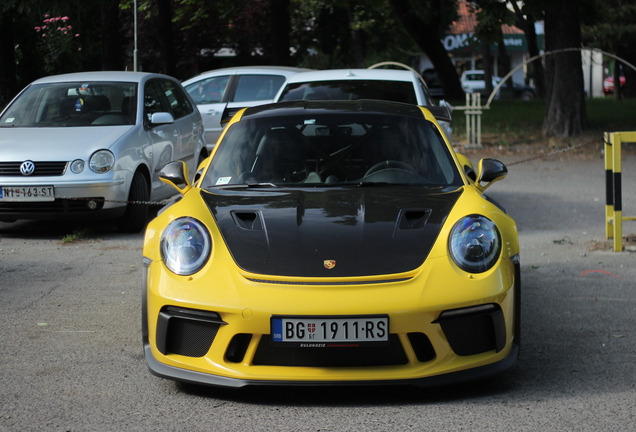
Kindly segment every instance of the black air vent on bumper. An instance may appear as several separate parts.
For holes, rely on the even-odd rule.
[[[364,367],[379,366],[402,365],[407,364],[408,360],[397,335],[391,334],[389,338],[389,346],[373,347],[352,347],[308,348],[280,347],[271,345],[271,335],[262,336],[253,360],[254,365],[315,367]]]
[[[157,335],[156,342],[158,350],[163,354],[176,354],[191,357],[202,357],[208,352],[220,326],[224,324],[219,315],[213,312],[200,311],[174,307],[166,307],[159,313],[157,325]]]
[[[432,360],[436,357],[435,351],[428,337],[423,333],[408,333],[409,340],[419,362],[426,362]]]
[[[505,320],[501,309],[496,303],[478,306],[444,311],[434,323],[439,323],[452,349],[457,355],[466,356],[477,354],[493,350],[500,351],[505,347],[506,335]]]

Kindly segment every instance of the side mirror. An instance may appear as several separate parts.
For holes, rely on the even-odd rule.
[[[501,162],[495,159],[489,158],[484,158],[479,161],[476,184],[483,191],[495,182],[506,177],[508,171],[505,165]],[[486,183],[485,185],[481,185],[482,182]]]
[[[150,120],[152,125],[170,124],[174,123],[174,120],[173,115],[167,112],[156,112],[151,115],[151,120]]]
[[[159,173],[160,180],[174,187],[177,191],[183,195],[192,188],[192,186],[188,179],[188,169],[186,163],[180,160],[178,161],[171,162],[164,166]],[[184,187],[180,187],[179,185],[184,185]]]

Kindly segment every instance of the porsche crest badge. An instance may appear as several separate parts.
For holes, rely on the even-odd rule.
[[[327,269],[333,269],[336,265],[336,261],[334,260],[324,260],[324,267]]]

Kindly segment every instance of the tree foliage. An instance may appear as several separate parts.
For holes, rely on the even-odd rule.
[[[598,48],[616,55],[626,60],[636,66],[636,51],[634,47],[636,43],[636,4],[630,0],[590,0],[587,10],[595,12],[586,14],[581,30],[584,45]],[[626,80],[624,95],[631,98],[636,97],[636,71],[628,67],[623,67]],[[615,98],[621,98],[621,90],[615,86]],[[618,74],[613,78],[618,82]],[[614,68],[617,73],[620,68]]]
[[[507,0],[509,5],[513,8],[515,15],[515,22],[516,26],[524,31],[528,44],[528,55],[530,58],[539,56],[540,48],[538,45],[535,25],[535,21],[543,19],[543,10],[535,4],[525,2],[521,5],[515,0]],[[534,61],[528,65],[529,74],[533,77],[537,96],[544,99],[545,93],[545,78],[543,64],[541,61]]]
[[[463,94],[454,66],[440,40],[457,17],[457,0],[137,0],[139,64],[141,70],[168,73],[183,79],[205,70],[228,66],[255,64],[285,64],[318,69],[367,66],[382,61],[391,60],[413,65],[420,51],[425,52],[434,64],[448,98],[462,98]],[[134,0],[4,0],[0,5],[0,33],[3,42],[0,46],[0,104],[4,104],[27,83],[42,75],[73,70],[132,69]],[[583,22],[582,41],[623,56],[636,65],[636,52],[633,48],[636,37],[636,7],[631,0],[524,0],[474,0],[478,10],[477,36],[484,42],[501,42],[501,24],[512,24],[513,20],[531,36],[535,20],[546,18],[546,50],[581,45],[580,26]],[[546,61],[546,106],[545,133],[559,135],[577,134],[585,125],[580,57],[562,55]],[[47,47],[35,28],[42,25],[46,13],[50,17],[68,17],[64,24],[71,23],[73,36]],[[628,85],[636,89],[636,72],[626,71]],[[541,88],[541,65],[538,61],[532,68],[536,70],[535,81]],[[222,49],[230,49],[236,55],[224,57],[215,56]]]
[[[422,51],[426,53],[433,64],[437,72],[444,90],[445,97],[452,99],[462,98],[464,94],[453,64],[440,39],[451,23],[458,18],[455,1],[435,0],[428,2],[421,2],[414,0],[389,0],[394,12],[404,27],[416,42]]]

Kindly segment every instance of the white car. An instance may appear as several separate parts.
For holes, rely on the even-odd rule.
[[[469,70],[463,72],[460,79],[461,84],[463,90],[467,93],[472,93],[479,92],[483,94],[485,91],[485,87],[484,70]],[[492,85],[494,89],[502,78],[493,76],[492,79]]]
[[[272,103],[278,91],[288,78],[298,72],[310,70],[300,68],[277,66],[243,66],[245,67],[225,68],[208,71],[183,82],[185,88],[197,105],[202,115],[205,128],[205,138],[209,151],[213,148],[220,135],[223,128],[221,122],[223,114],[226,109],[235,112],[242,108]]]
[[[425,82],[417,73],[410,70],[380,69],[338,69],[297,73],[289,78],[276,97],[277,102],[300,100],[347,100],[370,99],[391,101],[423,106],[430,110],[439,122],[450,140],[451,137],[451,110],[449,105],[443,103],[439,106],[435,106]]]
[[[86,72],[42,78],[30,84],[10,103],[0,116],[0,221],[7,222],[23,219],[66,219],[113,218],[122,232],[140,232],[146,225],[149,202],[165,199],[174,195],[174,188],[159,180],[158,172],[170,161],[183,160],[192,173],[207,154],[203,137],[203,123],[194,103],[176,79],[160,74],[129,72]]]
[[[485,93],[485,87],[484,70],[469,70],[463,72],[460,80],[463,90],[467,93],[473,93],[478,92],[488,98],[490,95]],[[520,99],[525,100],[534,99],[536,91],[533,87],[522,84],[512,82],[511,96]],[[493,76],[492,81],[493,91],[502,79],[501,77]],[[501,90],[499,90],[495,96],[495,99],[499,99],[501,95]]]

